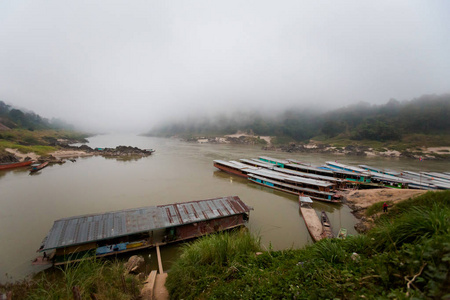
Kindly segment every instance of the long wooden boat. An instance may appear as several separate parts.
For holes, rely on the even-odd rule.
[[[329,220],[328,216],[325,211],[322,211],[321,214],[321,222],[323,231],[322,232],[322,237],[325,238],[334,238],[333,230],[331,224],[330,220]]]
[[[221,160],[214,160],[213,163],[215,167],[222,171],[242,177],[247,178],[249,173],[258,169],[260,168],[256,167],[255,167],[244,164],[239,162],[233,161],[229,162]]]
[[[31,170],[30,168],[30,173],[36,172],[46,167],[46,165],[47,167],[49,163],[48,162],[44,162],[44,163],[34,166],[32,166]]]
[[[248,174],[248,180],[254,183],[277,190],[283,191],[291,194],[298,195],[306,195],[315,200],[326,202],[341,203],[340,196],[332,192],[322,191],[306,187],[297,186],[292,183],[287,183],[283,181],[284,179],[280,177],[278,180],[273,175],[271,178],[263,176],[252,174]]]
[[[34,260],[32,264],[36,265],[49,264],[59,265],[82,260],[88,258],[109,256],[191,239],[212,233],[242,226],[248,221],[251,208],[243,202],[236,196],[228,196],[219,198],[139,208],[97,214],[78,216],[56,220],[38,251],[43,254]]]
[[[318,241],[322,239],[323,235],[322,236],[323,230],[322,225],[316,212],[311,205],[314,202],[308,197],[299,196],[300,210],[306,225],[307,229],[314,241]]]
[[[32,163],[31,159],[30,161],[26,161],[14,163],[4,163],[0,164],[0,170],[14,168],[28,166],[32,164]]]

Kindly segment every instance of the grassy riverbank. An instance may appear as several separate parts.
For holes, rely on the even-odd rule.
[[[134,275],[124,275],[125,269],[123,263],[117,261],[99,260],[85,260],[80,263],[53,269],[38,274],[34,279],[30,280],[2,285],[0,285],[0,293],[12,292],[13,299],[74,299],[73,292],[74,287],[79,290],[82,299],[137,299],[143,282]],[[96,298],[92,298],[94,294]]]
[[[395,204],[388,213],[381,216],[377,221],[377,226],[365,235],[353,236],[343,240],[327,239],[299,250],[267,251],[257,257],[255,253],[258,249],[258,240],[242,233],[237,236],[216,236],[208,237],[185,247],[183,254],[173,266],[169,274],[166,285],[173,299],[265,299],[269,298],[306,299],[326,299],[339,298],[343,299],[370,298],[408,298],[413,296],[420,298],[440,298],[450,294],[450,191],[425,194],[416,198]]]
[[[33,152],[39,155],[46,155],[58,149],[56,145],[58,141],[64,140],[72,142],[77,141],[84,141],[88,134],[66,130],[36,130],[32,131],[24,129],[12,129],[14,130],[2,131],[0,133],[0,154],[6,154],[5,148],[16,149],[25,154],[28,153]]]

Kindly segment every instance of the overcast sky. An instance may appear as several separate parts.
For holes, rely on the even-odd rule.
[[[355,102],[385,103],[391,98],[405,100],[432,93],[441,94],[450,92],[450,1],[399,1],[334,1],[250,1],[176,0],[150,1],[106,1],[0,0],[0,101],[30,109],[45,117],[59,117],[71,123],[101,130],[128,129],[142,132],[161,120],[199,113],[263,108],[269,110],[298,106],[340,107]]]

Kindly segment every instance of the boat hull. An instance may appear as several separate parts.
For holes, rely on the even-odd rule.
[[[20,167],[28,166],[32,164],[32,161],[26,161],[22,162],[6,164],[0,164],[0,170],[15,168]]]
[[[243,173],[244,172],[240,171],[227,167],[226,166],[215,163],[214,162],[214,166],[220,170],[230,174],[236,175],[241,177],[248,178],[248,175]]]
[[[36,172],[40,170],[41,170],[47,166],[48,166],[49,163],[47,162],[45,162],[41,164],[35,167],[34,167],[31,169],[30,170],[31,173]]]
[[[327,215],[324,211],[322,211],[321,216],[321,221],[323,230],[322,234],[323,238],[334,238],[334,236],[331,224]]]
[[[308,231],[315,242],[319,241],[323,238],[322,233],[322,226],[318,216],[313,208],[300,207],[300,210],[306,226]]]
[[[277,190],[281,191],[298,196],[302,195],[306,195],[312,199],[319,201],[331,203],[341,203],[341,201],[339,200],[321,198],[313,195],[305,191],[294,191],[271,185],[268,185],[261,182],[256,181],[249,177],[248,179],[253,183],[266,187]]]

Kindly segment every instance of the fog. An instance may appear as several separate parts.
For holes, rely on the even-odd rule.
[[[0,99],[9,104],[30,109],[46,118],[59,117],[84,129],[104,131],[119,130],[145,131],[159,122],[201,114],[216,114],[252,110],[277,111],[290,107],[331,109],[362,101],[378,104],[393,98],[400,100],[410,99],[426,94],[450,93],[450,2],[446,1],[238,1],[102,1],[0,0]]]

